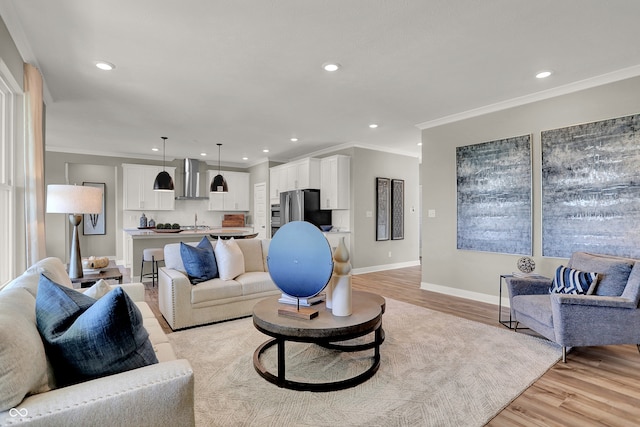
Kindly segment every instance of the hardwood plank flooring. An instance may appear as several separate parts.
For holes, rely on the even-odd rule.
[[[567,354],[567,364],[559,362],[535,382],[486,425],[497,427],[508,426],[561,426],[565,427],[578,426],[625,426],[640,425],[640,355],[635,345],[618,345],[612,346],[575,348]],[[496,327],[503,328],[497,321],[497,306],[427,291],[420,289],[421,266],[356,275],[352,280],[354,289],[374,292],[386,297],[402,301]],[[151,282],[145,282],[147,301],[167,332],[169,328],[159,312],[157,301],[157,288],[151,287]],[[508,310],[503,311],[508,317]]]

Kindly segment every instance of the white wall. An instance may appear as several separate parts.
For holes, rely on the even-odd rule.
[[[541,154],[540,131],[640,113],[640,77],[637,77],[489,114],[423,130],[422,135],[422,181],[423,191],[422,202],[424,213],[433,208],[436,212],[435,219],[423,214],[422,225],[423,288],[482,299],[483,295],[490,301],[497,303],[499,275],[516,271],[516,261],[520,256],[456,250],[456,147],[532,133],[533,175],[533,257],[537,265],[536,272],[548,276],[552,275],[556,267],[567,260],[541,257]]]

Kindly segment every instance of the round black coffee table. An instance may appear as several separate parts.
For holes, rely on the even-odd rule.
[[[274,338],[260,345],[254,353],[253,361],[256,371],[268,381],[284,388],[308,391],[333,391],[352,387],[365,381],[373,376],[380,366],[380,346],[384,340],[384,332],[382,328],[382,318],[385,308],[385,301],[383,297],[367,292],[353,291],[352,304],[352,315],[343,317],[333,316],[330,310],[326,309],[325,302],[312,306],[319,311],[318,316],[310,320],[293,318],[279,315],[277,310],[285,305],[278,303],[278,296],[265,299],[255,304],[253,312],[253,323],[258,330]],[[328,348],[348,352],[375,349],[371,366],[365,371],[353,377],[338,381],[323,383],[310,383],[287,380],[285,376],[285,341],[313,343]],[[263,352],[277,343],[277,375],[272,374],[265,368],[260,359]],[[363,336],[373,332],[373,341],[364,344],[352,345],[339,344],[340,342]]]

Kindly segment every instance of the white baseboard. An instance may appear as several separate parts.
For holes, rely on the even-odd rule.
[[[420,288],[425,290],[467,299],[495,305],[498,306],[498,297],[496,296],[470,291],[439,285],[423,282],[421,282]],[[502,307],[510,307],[509,301],[508,297],[502,297]]]
[[[351,272],[353,276],[354,275],[389,270],[395,269],[415,266],[420,265],[420,261],[416,259],[415,261],[411,261],[399,263],[372,266],[368,267],[357,268],[353,268]]]

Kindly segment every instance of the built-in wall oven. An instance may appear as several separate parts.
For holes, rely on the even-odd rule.
[[[281,213],[280,204],[274,204],[272,205],[271,206],[271,236],[273,237],[281,225]]]

